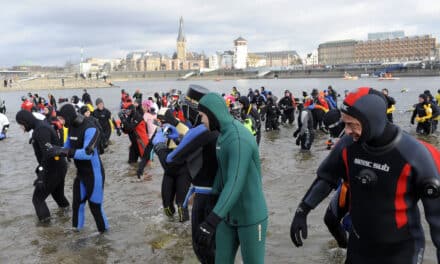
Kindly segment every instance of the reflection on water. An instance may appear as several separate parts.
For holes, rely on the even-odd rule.
[[[78,233],[71,229],[71,212],[58,211],[54,202],[48,197],[48,204],[52,213],[52,223],[39,225],[31,202],[36,161],[31,147],[27,142],[28,135],[20,131],[14,120],[15,112],[7,115],[11,121],[10,138],[0,143],[0,263],[198,263],[191,248],[191,231],[189,223],[181,224],[177,220],[171,221],[162,215],[160,189],[162,171],[156,159],[149,173],[153,176],[151,181],[138,181],[135,174],[136,167],[127,163],[129,142],[126,136],[119,137],[112,135],[113,144],[102,158],[106,172],[104,204],[110,225],[110,231],[100,236],[90,213],[87,208],[85,229]],[[309,236],[302,248],[294,248],[290,240],[290,223],[297,205],[315,177],[317,167],[327,153],[325,142],[328,137],[318,132],[311,152],[300,152],[292,135],[296,125],[285,125],[280,131],[262,132],[261,155],[264,187],[270,215],[267,240],[266,263],[343,263],[345,251],[337,248],[323,222],[324,211],[328,204],[328,198],[308,216]],[[310,90],[315,87],[324,88],[330,83],[341,93],[355,83],[324,79],[302,80],[247,80],[214,82],[204,81],[198,83],[220,91],[227,91],[235,84],[243,93],[250,87],[257,88],[263,85],[279,96],[285,88],[293,90],[297,97],[302,90]],[[406,111],[416,102],[418,94],[427,89],[436,90],[439,78],[429,78],[421,82],[413,77],[387,84],[388,88],[397,101],[396,121],[404,130],[414,133],[415,127],[409,124],[410,113]],[[131,94],[137,86],[147,92],[175,87],[185,90],[190,82],[130,82],[123,85]],[[91,89],[92,100],[101,95],[108,106],[113,111],[118,107],[119,89]],[[9,111],[17,107],[21,92],[2,93],[0,97],[6,97]],[[435,252],[426,227],[427,248],[424,263],[435,263]],[[66,180],[66,195],[70,201],[72,197],[72,183],[75,173],[74,167],[71,163]],[[81,94],[81,90],[53,91],[55,96]],[[376,80],[362,80],[357,84],[368,85],[382,88]],[[423,139],[439,147],[438,134]],[[410,88],[408,93],[399,93],[402,87]]]

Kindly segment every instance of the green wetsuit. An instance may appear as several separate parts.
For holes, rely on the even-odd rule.
[[[217,120],[220,127],[220,135],[217,140],[216,153],[219,166],[213,187],[213,192],[218,193],[219,197],[213,212],[223,219],[216,229],[216,263],[234,263],[235,255],[240,245],[244,263],[264,263],[265,242],[268,213],[262,186],[260,161],[258,147],[254,137],[249,130],[231,116],[222,97],[214,92],[206,95],[200,100],[200,104],[209,110]]]

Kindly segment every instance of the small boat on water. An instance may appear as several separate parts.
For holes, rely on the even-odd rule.
[[[352,76],[348,73],[345,73],[343,79],[346,80],[358,80],[358,76]]]
[[[384,80],[398,80],[401,78],[395,77],[379,77],[378,79],[379,81]]]
[[[384,75],[378,78],[379,81],[384,80],[398,80],[401,78],[396,77],[392,77],[391,73],[385,73]]]

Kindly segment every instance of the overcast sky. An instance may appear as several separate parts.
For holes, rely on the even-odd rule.
[[[229,0],[216,1],[200,0],[134,0],[114,1],[92,0],[63,1],[45,0],[10,0],[1,2],[0,21],[0,66],[22,65],[62,65],[69,60],[77,63],[80,58],[80,47],[84,47],[84,57],[121,58],[131,51],[158,51],[171,55],[175,50],[178,29],[179,17],[183,16],[188,50],[202,52],[208,55],[218,50],[233,49],[233,39],[241,36],[248,40],[249,51],[297,50],[301,56],[316,49],[321,42],[344,39],[366,39],[369,32],[404,30],[407,35],[433,34],[437,39],[440,35],[440,0],[434,0],[374,0],[352,1],[335,0],[329,1],[255,0],[251,1]]]

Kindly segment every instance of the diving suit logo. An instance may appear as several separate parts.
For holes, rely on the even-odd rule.
[[[377,163],[370,161],[365,160],[357,158],[355,158],[354,161],[355,164],[379,170],[386,171],[384,172],[389,172],[390,168],[386,163],[384,164]]]

